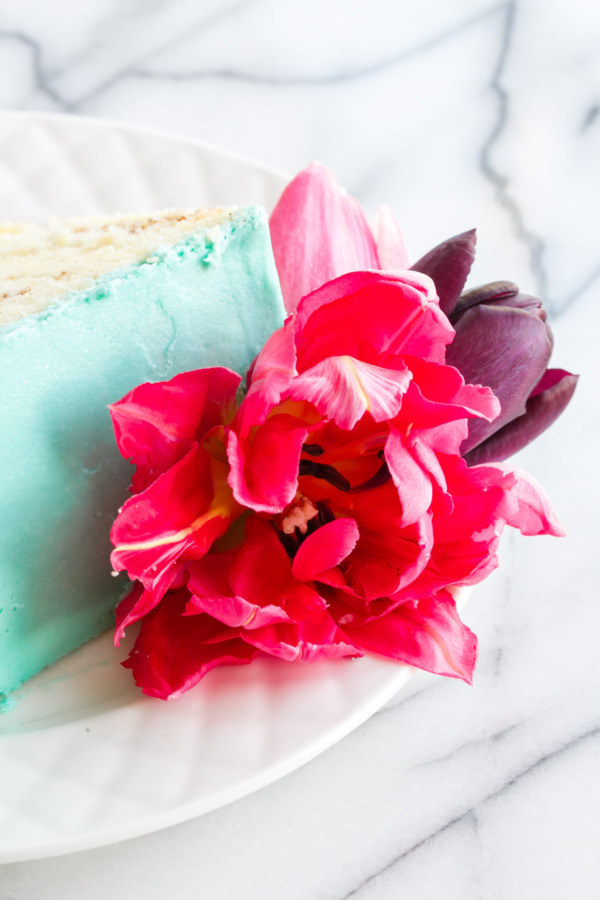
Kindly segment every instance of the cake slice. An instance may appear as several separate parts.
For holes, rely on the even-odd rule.
[[[131,467],[119,456],[107,407],[141,382],[167,379],[179,372],[210,365],[228,366],[242,375],[270,333],[283,322],[284,311],[270,244],[266,214],[259,207],[250,207],[73,220],[48,224],[0,225],[0,582],[0,694],[5,695],[44,667],[111,625],[117,600],[128,590],[128,582],[111,576],[109,531],[131,480]]]

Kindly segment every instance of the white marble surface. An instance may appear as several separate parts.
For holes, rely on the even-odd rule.
[[[53,859],[4,865],[0,870],[1,900],[212,898],[267,900],[406,898],[410,900],[503,900],[507,898],[592,898],[600,895],[600,702],[598,552],[600,489],[597,475],[600,374],[596,330],[600,325],[600,260],[596,209],[600,199],[600,7],[586,0],[522,0],[518,2],[362,0],[269,0],[91,0],[87,1],[6,0],[0,8],[0,107],[71,112],[145,124],[198,136],[293,172],[315,157],[328,164],[370,210],[386,201],[401,218],[413,256],[456,231],[478,225],[479,251],[474,281],[505,277],[544,295],[552,313],[556,338],[555,363],[583,374],[574,402],[558,424],[519,460],[544,483],[570,536],[566,539],[505,537],[502,569],[475,591],[464,616],[480,637],[480,661],[474,687],[420,674],[383,710],[346,739],[294,774],[234,804],[185,824],[120,844]],[[431,212],[429,220],[415,212],[425,204]]]

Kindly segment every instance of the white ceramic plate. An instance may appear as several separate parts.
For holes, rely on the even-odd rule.
[[[0,861],[13,861],[59,854],[114,842],[183,821],[241,797],[295,769],[342,738],[384,704],[410,676],[407,668],[376,658],[295,666],[273,660],[213,671],[195,690],[173,704],[142,697],[119,664],[127,649],[114,650],[108,633],[41,673],[18,692],[15,709],[0,716]],[[25,113],[0,113],[0,219],[45,219],[50,216],[83,215],[165,207],[258,202],[271,209],[286,181],[284,174],[199,142],[113,123],[78,118]]]

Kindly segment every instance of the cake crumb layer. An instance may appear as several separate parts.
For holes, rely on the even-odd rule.
[[[195,231],[223,225],[240,214],[240,209],[215,207],[196,210],[170,209],[158,212],[50,221],[46,224],[0,222],[0,326],[40,312],[66,294],[88,288],[101,276],[116,269],[142,261],[159,249],[176,244]]]

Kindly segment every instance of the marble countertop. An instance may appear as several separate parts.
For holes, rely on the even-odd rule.
[[[265,789],[196,820],[120,844],[51,859],[0,867],[0,896],[8,900],[214,898],[257,900],[332,900],[389,898],[463,900],[518,898],[593,898],[600,892],[600,695],[598,573],[599,480],[594,468],[598,453],[600,372],[595,327],[600,326],[600,260],[595,202],[600,199],[600,9],[586,0],[521,0],[517,2],[357,0],[293,3],[286,0],[92,0],[88,3],[7,0],[0,12],[0,107],[84,114],[143,124],[205,139],[294,173],[314,157],[327,164],[370,211],[385,201],[401,220],[414,259],[439,240],[477,224],[480,241],[473,281],[508,278],[546,299],[555,334],[554,364],[583,374],[574,401],[562,419],[518,460],[544,484],[569,535],[562,540],[504,535],[501,568],[474,592],[463,616],[480,638],[480,659],[474,687],[420,673],[379,713],[320,757]]]

